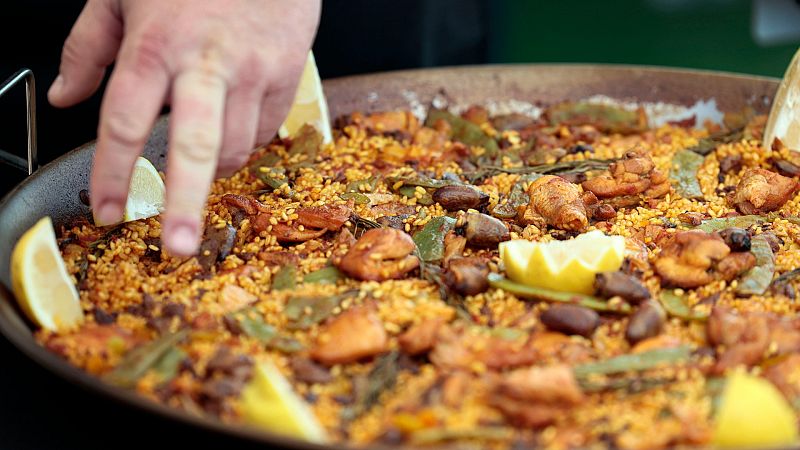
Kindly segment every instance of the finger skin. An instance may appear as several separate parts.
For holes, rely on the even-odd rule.
[[[172,108],[170,126],[170,145],[168,157],[166,212],[164,219],[163,240],[168,251],[176,255],[187,256],[194,254],[199,246],[202,213],[216,168],[222,141],[223,119],[227,86],[222,73],[205,67],[185,71],[176,77],[173,87]]]
[[[216,177],[228,176],[240,168],[246,162],[255,146],[259,115],[261,105],[259,101],[261,90],[247,87],[239,87],[231,92],[228,96],[225,110],[223,142]]]
[[[100,224],[112,224],[121,220],[135,161],[140,154],[158,115],[169,87],[169,75],[167,69],[157,56],[164,45],[157,32],[151,32],[125,37],[119,60],[110,80],[102,103],[97,145],[90,183],[92,203],[96,218]]]
[[[274,138],[277,131],[283,121],[286,117],[291,107],[291,103],[294,97],[295,88],[285,88],[287,89],[274,90],[265,95],[262,100],[257,137],[256,141],[258,145],[263,145],[268,143]]]
[[[122,23],[118,9],[118,2],[107,0],[89,0],[85,6],[64,44],[58,76],[48,93],[48,99],[54,107],[67,107],[76,104],[92,95],[100,85],[105,74],[106,69],[114,60],[120,47],[123,31]]]

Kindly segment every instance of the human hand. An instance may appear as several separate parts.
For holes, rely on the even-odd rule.
[[[89,0],[64,45],[59,75],[48,93],[49,101],[56,107],[72,106],[92,95],[100,85],[107,66],[116,61],[102,104],[96,151],[90,185],[92,205],[99,220],[108,223],[119,221],[122,217],[134,165],[164,104],[171,104],[166,203],[163,224],[162,240],[169,251],[178,255],[191,255],[197,251],[202,230],[201,216],[213,177],[241,168],[256,144],[269,142],[289,110],[319,19],[321,0]]]

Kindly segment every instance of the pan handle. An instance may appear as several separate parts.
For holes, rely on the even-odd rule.
[[[23,80],[26,88],[27,128],[27,161],[20,157],[2,150],[0,150],[0,164],[9,165],[23,171],[27,171],[28,176],[38,169],[37,146],[36,107],[36,101],[35,78],[33,72],[29,69],[22,69],[13,75],[0,85],[0,98]]]

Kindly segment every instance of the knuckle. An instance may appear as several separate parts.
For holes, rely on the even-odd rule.
[[[267,66],[266,59],[256,52],[248,52],[242,59],[239,65],[238,78],[237,83],[238,87],[248,90],[255,90],[265,83],[267,72]]]
[[[111,141],[120,145],[128,147],[137,146],[143,144],[148,135],[148,126],[140,120],[126,112],[116,111],[107,114],[103,119],[103,123],[100,131],[102,135]]]
[[[166,69],[167,65],[164,55],[168,45],[168,34],[166,29],[160,25],[156,24],[146,27],[132,46],[132,61],[134,69],[143,72],[147,72]]]
[[[69,64],[74,65],[79,64],[82,59],[82,49],[85,47],[81,44],[81,40],[78,34],[73,30],[69,35],[65,41],[62,50],[62,64]]]

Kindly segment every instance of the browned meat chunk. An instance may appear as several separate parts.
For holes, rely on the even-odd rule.
[[[457,258],[449,261],[443,275],[444,281],[450,289],[462,295],[476,295],[487,290],[489,287],[488,279],[489,271],[488,265],[484,259],[480,257],[469,257],[467,258]]]
[[[398,343],[403,351],[412,356],[428,352],[432,349],[436,341],[437,334],[445,322],[443,318],[433,318],[421,322],[411,327],[398,338]]]
[[[435,344],[429,356],[432,362],[438,367],[446,369],[464,369],[469,370],[477,363],[482,363],[491,368],[496,369],[514,367],[530,364],[536,361],[538,354],[537,350],[527,342],[522,343],[491,336],[467,334],[466,330],[447,327],[442,327],[437,335]]]
[[[448,132],[442,132],[432,128],[426,127],[420,127],[414,135],[412,142],[415,145],[433,150],[438,150],[445,146],[448,140]]]
[[[431,361],[439,368],[450,370],[458,369],[471,370],[477,363],[493,370],[499,370],[529,365],[535,362],[551,359],[571,364],[585,361],[590,352],[585,345],[574,341],[564,334],[545,332],[532,335],[526,340],[515,339],[511,340],[496,336],[470,333],[465,329],[443,326],[437,335],[435,345],[429,356]]]
[[[784,359],[773,365],[770,365],[764,372],[764,377],[773,383],[783,394],[787,399],[792,400],[800,397],[800,383],[797,382],[800,380],[800,354],[795,353],[789,355]]]
[[[324,205],[326,206],[309,207],[305,207],[297,209],[297,222],[305,227],[325,229],[329,231],[337,231],[349,220],[352,212],[350,208],[344,205]]]
[[[355,362],[363,358],[376,355],[386,350],[388,338],[382,323],[374,309],[366,306],[362,306],[348,310],[330,321],[324,328],[311,352],[312,358],[326,365],[331,365]]]
[[[743,214],[760,214],[777,210],[793,197],[798,189],[798,181],[761,168],[755,168],[745,172],[735,190],[727,196],[727,202]]]
[[[300,263],[300,258],[297,254],[285,251],[271,252],[265,252],[267,251],[258,253],[258,259],[264,262],[266,266],[275,266],[296,265]]]
[[[282,243],[303,242],[320,237],[328,231],[337,231],[349,220],[351,214],[350,208],[344,205],[328,205],[313,207],[304,207],[297,210],[298,219],[291,223],[279,222],[270,209],[253,198],[241,195],[225,194],[222,198],[223,203],[227,206],[233,216],[243,215],[250,218],[253,228],[257,232],[267,232],[276,237],[277,241]],[[239,222],[241,218],[236,218],[233,222]]]
[[[519,426],[537,428],[551,424],[558,415],[581,403],[584,397],[571,368],[565,365],[534,367],[516,370],[504,375],[495,387],[491,403],[498,409],[512,422]]]
[[[65,357],[74,364],[79,364],[91,373],[98,374],[110,368],[107,356],[114,353],[121,354],[136,346],[141,340],[132,334],[129,330],[113,325],[87,325],[76,331],[68,334],[54,335],[49,335],[44,345],[51,351]],[[112,340],[116,345],[111,345]]]
[[[731,173],[736,173],[740,170],[742,166],[742,162],[743,158],[740,154],[734,154],[722,158],[719,163],[720,173],[723,175]]]
[[[722,307],[715,307],[709,319],[707,326],[707,338],[712,345],[723,346],[722,351],[719,355],[714,369],[716,373],[721,373],[739,365],[751,366],[760,363],[770,351],[775,356],[800,351],[800,328],[798,322],[786,320],[771,314],[763,313],[755,313],[737,314],[730,310]]]
[[[333,377],[330,373],[327,368],[319,365],[312,360],[304,357],[297,356],[290,358],[290,366],[294,374],[295,378],[299,381],[311,384],[324,384],[333,380]]]
[[[367,231],[346,254],[336,262],[337,267],[349,276],[362,281],[381,281],[401,278],[405,275],[419,266],[419,259],[413,255],[416,245],[409,235],[399,230],[388,228],[380,228]]]
[[[276,237],[277,241],[282,243],[303,242],[320,237],[328,231],[335,231],[341,228],[350,217],[351,213],[350,208],[344,205],[324,205],[326,206],[299,208],[297,212],[299,218],[290,224],[278,222],[271,212],[260,212],[252,218],[253,229],[257,232],[265,231]]]
[[[409,111],[390,111],[374,113],[365,117],[360,113],[355,113],[351,115],[352,121],[362,125],[371,130],[379,132],[406,132],[412,134],[416,132],[420,125],[419,120]]]
[[[577,404],[583,400],[583,394],[578,385],[571,368],[565,365],[544,367],[534,367],[514,370],[506,375],[498,385],[498,391],[502,394],[521,400],[551,403],[564,401],[569,404]]]
[[[281,222],[272,226],[270,233],[281,243],[303,242],[320,237],[326,233],[327,229],[301,228],[301,225],[295,222],[291,226]],[[262,231],[266,228],[262,228],[263,221],[258,219],[264,216],[258,216],[254,222],[254,228],[257,231]]]
[[[249,196],[233,194],[226,194],[222,196],[222,202],[230,209],[232,208],[240,210],[248,216],[253,216],[261,212],[266,212],[267,208],[257,200]]]
[[[525,217],[530,215],[534,222],[541,222],[547,225],[564,230],[581,231],[588,225],[589,215],[586,203],[595,203],[582,191],[580,186],[570,183],[558,176],[546,175],[532,182],[528,190],[530,201]]]
[[[443,261],[446,263],[452,259],[461,257],[466,246],[467,241],[465,237],[458,235],[453,232],[449,232],[444,239],[444,244]]]
[[[478,105],[472,105],[465,111],[460,115],[465,119],[475,124],[480,125],[489,121],[489,115],[488,111],[485,107]]]
[[[686,288],[692,288],[704,285],[718,279],[729,281],[755,265],[755,258],[750,252],[731,253],[730,249],[718,234],[709,234],[699,230],[694,230],[676,233],[664,239],[662,243],[662,250],[654,264],[655,270],[662,279],[662,284]]]
[[[228,284],[223,287],[220,293],[219,300],[219,305],[225,313],[235,312],[257,301],[258,299],[255,295],[236,285],[232,284]]]
[[[648,198],[657,198],[662,197],[670,191],[670,182],[666,175],[656,169],[654,163],[648,155],[636,152],[628,152],[623,159],[610,165],[608,173],[592,178],[582,183],[583,188],[594,193],[599,199],[643,194]]]

